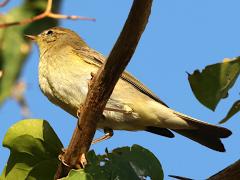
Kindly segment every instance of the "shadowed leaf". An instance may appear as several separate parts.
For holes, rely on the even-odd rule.
[[[79,170],[71,170],[68,175],[67,177],[59,179],[62,180],[94,180],[92,176],[84,171],[85,170],[81,169]]]
[[[87,158],[89,163],[85,169],[86,172],[93,176],[94,179],[104,180],[105,179],[128,179],[135,180],[133,179],[140,180],[149,177],[153,180],[159,180],[163,179],[163,173],[161,165],[157,158],[148,150],[138,145],[134,145],[131,147],[124,147],[115,149],[111,153],[107,153],[103,155],[96,156],[94,152],[89,152]]]
[[[63,146],[55,133],[47,121],[36,119],[30,119],[26,120],[23,120],[10,127],[6,134],[3,141],[3,146],[4,146],[10,149],[10,156],[7,163],[6,169],[3,170],[1,179],[14,179],[17,175],[20,179],[37,180],[49,180],[53,179],[55,173],[59,162],[58,157]],[[73,180],[77,179],[88,180],[99,179],[97,180],[114,179],[122,179],[141,180],[149,177],[153,180],[159,180],[163,179],[163,173],[161,165],[157,158],[148,150],[138,145],[134,145],[131,147],[124,147],[115,149],[110,154],[106,149],[106,154],[102,155],[96,155],[94,151],[90,151],[87,155],[88,164],[84,170],[72,170],[67,177],[63,178],[65,180]]]
[[[235,102],[230,109],[225,118],[220,121],[219,123],[221,124],[226,122],[227,121],[233,116],[240,111],[240,100],[239,100]]]
[[[0,28],[0,69],[3,73],[3,75],[0,79],[0,105],[11,95],[11,91],[14,84],[18,78],[21,72],[22,67],[31,49],[31,45],[29,41],[28,42],[23,34],[36,34],[47,28],[57,25],[57,20],[48,18],[43,20],[29,24],[18,26],[14,26],[7,28]],[[11,10],[5,15],[0,16],[0,24],[7,22],[13,22],[21,20],[35,16],[41,12],[45,10],[47,0],[25,0],[21,6],[16,7]],[[55,0],[54,5],[55,13],[59,6],[60,0]]]
[[[236,80],[239,75],[240,69],[240,57],[239,57],[229,61],[224,61],[224,62],[211,65],[205,67],[205,68],[201,73],[199,70],[195,70],[194,73],[189,75],[188,78],[190,85],[195,96],[203,105],[214,111],[217,105],[222,98],[226,98],[228,94],[229,89],[232,87]]]

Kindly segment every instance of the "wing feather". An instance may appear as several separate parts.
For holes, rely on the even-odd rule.
[[[82,59],[88,63],[91,64],[95,65],[99,67],[103,64],[106,58],[103,55],[96,51],[88,47],[81,47],[83,48],[73,50],[78,56],[82,56],[83,57]],[[150,90],[143,84],[132,75],[126,71],[124,71],[121,77],[121,79],[127,82],[140,91],[144,94],[148,96],[154,100],[158,102],[167,107],[169,107],[161,100]]]

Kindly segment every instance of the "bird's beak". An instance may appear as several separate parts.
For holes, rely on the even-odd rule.
[[[26,37],[33,41],[36,41],[37,37],[32,35],[25,35]]]

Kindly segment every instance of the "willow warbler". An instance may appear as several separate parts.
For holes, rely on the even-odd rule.
[[[175,111],[171,109],[152,92],[132,75],[125,71],[117,83],[103,113],[104,117],[99,121],[98,126],[99,129],[121,130],[136,131],[142,130],[171,138],[175,136],[170,130],[174,131],[207,147],[217,151],[224,152],[225,150],[220,138],[225,138],[231,135],[231,131],[225,128],[206,123]],[[106,59],[102,54],[92,49],[74,32],[68,29],[57,27],[43,31],[40,35],[35,36],[28,36],[37,42],[40,51],[39,72],[39,82],[42,92],[47,96],[50,101],[63,109],[72,115],[76,117],[80,105],[84,103],[88,90],[88,84],[92,77],[91,74],[96,72]]]

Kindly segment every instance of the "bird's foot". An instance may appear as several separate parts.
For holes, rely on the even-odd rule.
[[[68,165],[64,159],[64,154],[66,153],[66,149],[62,148],[61,151],[62,151],[58,156],[58,158],[64,166],[69,167],[71,166],[69,165]]]
[[[76,167],[77,169],[81,168],[85,168],[85,167],[87,164],[87,160],[85,154],[84,152],[83,155],[82,153],[79,159],[79,163]]]
[[[77,169],[81,168],[85,168],[85,167],[87,164],[87,162],[85,154],[82,154],[79,159],[79,163],[75,165],[74,169],[75,168]],[[66,149],[62,148],[62,152],[59,154],[58,158],[64,166],[69,167],[71,167],[68,163],[67,164],[64,158],[64,154],[66,153]]]

